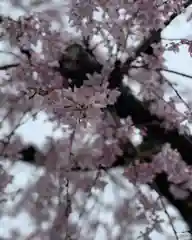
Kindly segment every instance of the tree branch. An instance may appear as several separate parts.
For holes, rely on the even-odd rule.
[[[161,28],[157,30],[153,30],[148,38],[144,39],[135,50],[134,53],[134,55],[128,58],[123,65],[121,71],[123,74],[127,74],[127,72],[130,68],[130,67],[134,60],[142,54],[140,53],[145,53],[150,46],[154,43],[159,43],[161,40],[161,32],[164,30]],[[178,15],[178,13],[173,13],[169,18],[168,20],[164,22],[164,25],[165,27],[169,25]],[[186,8],[190,6],[192,4],[191,0],[187,0],[183,5],[184,8]]]
[[[19,63],[14,63],[12,64],[8,64],[1,66],[0,65],[0,70],[7,70],[11,68],[19,66]]]
[[[163,71],[178,75],[183,76],[181,77],[191,78],[192,80],[192,76],[188,74],[179,72],[175,70],[173,70],[166,68],[160,67],[162,68],[158,68],[154,69],[155,71]],[[147,64],[145,65],[138,66],[134,65],[131,65],[130,70],[131,68],[135,69],[139,69],[142,68],[148,70],[153,70],[153,69],[149,68]]]

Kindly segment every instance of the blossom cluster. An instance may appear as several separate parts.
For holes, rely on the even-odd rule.
[[[136,124],[131,117],[132,110],[125,119],[120,119],[115,109],[117,100],[122,95],[123,79],[117,79],[128,74],[133,62],[140,58],[149,73],[146,79],[143,74],[139,82],[141,88],[140,93],[144,105],[151,114],[164,121],[161,127],[168,131],[176,128],[180,128],[179,132],[185,134],[180,127],[182,121],[191,119],[191,111],[190,106],[183,115],[177,111],[175,103],[172,99],[165,101],[164,97],[166,81],[159,72],[164,61],[163,56],[166,47],[162,47],[159,43],[149,44],[152,48],[152,55],[145,53],[146,46],[139,52],[140,46],[129,46],[129,40],[142,42],[157,30],[162,29],[172,13],[183,11],[184,0],[160,1],[149,0],[123,1],[111,0],[107,1],[99,0],[72,0],[69,5],[69,22],[81,35],[81,39],[76,41],[82,46],[82,40],[87,39],[91,40],[98,35],[102,36],[102,41],[107,50],[108,57],[102,67],[94,70],[88,64],[84,59],[78,59],[79,54],[76,47],[66,59],[75,61],[60,63],[65,51],[72,43],[70,35],[66,30],[63,34],[53,29],[45,13],[33,13],[28,16],[21,17],[17,20],[7,17],[2,18],[1,39],[8,40],[11,46],[17,49],[17,53],[11,52],[18,64],[11,69],[7,70],[8,80],[3,79],[0,95],[3,104],[2,108],[5,112],[3,122],[7,119],[12,129],[9,135],[1,139],[0,151],[3,155],[10,158],[16,158],[23,145],[23,140],[14,134],[25,114],[29,113],[35,118],[37,112],[42,111],[46,112],[51,122],[57,123],[65,135],[62,139],[56,140],[51,137],[47,139],[45,156],[36,158],[37,162],[43,163],[49,173],[49,177],[41,179],[42,185],[37,186],[36,192],[43,198],[30,197],[35,203],[39,213],[38,219],[41,223],[52,217],[45,209],[55,204],[50,197],[58,194],[60,198],[58,215],[53,224],[55,228],[62,228],[61,219],[67,219],[71,211],[71,196],[69,196],[69,186],[68,179],[86,192],[91,189],[91,180],[93,176],[74,177],[74,171],[106,170],[110,169],[117,160],[124,157],[124,152],[129,152],[133,148],[137,155],[125,160],[124,174],[133,184],[142,183],[152,183],[157,175],[165,172],[170,183],[170,192],[177,198],[187,198],[190,194],[192,184],[191,169],[184,161],[176,149],[172,149],[169,143],[162,144],[161,152],[149,155],[150,162],[144,162],[132,140],[135,133]],[[113,62],[118,59],[118,53],[127,55],[128,60],[120,64],[115,81],[122,81],[121,88],[110,89],[109,80],[114,67]],[[72,86],[76,80],[66,76],[66,70],[77,70],[81,67],[93,70],[82,75],[81,86]],[[173,44],[167,49],[177,52],[180,45],[184,44],[188,45],[188,50],[191,55],[191,41],[183,40],[178,44]],[[102,189],[106,186],[98,172],[94,176],[96,182],[94,186]],[[2,170],[1,176],[3,179],[1,189],[12,180]],[[89,51],[89,59],[94,63],[93,51]],[[62,238],[67,235],[65,225]],[[143,142],[149,136],[146,130]],[[124,95],[133,94],[131,90]],[[58,235],[53,231],[54,238]],[[83,66],[80,61],[86,62]]]

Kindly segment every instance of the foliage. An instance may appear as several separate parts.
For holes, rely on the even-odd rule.
[[[123,84],[123,79],[125,75],[131,80],[130,70],[142,68],[147,69],[148,75],[138,80],[141,87],[140,94],[144,106],[150,114],[156,116],[164,132],[176,129],[186,137],[187,127],[183,127],[186,121],[191,121],[191,113],[190,102],[184,102],[178,93],[175,99],[164,100],[165,88],[173,87],[161,73],[164,61],[163,55],[166,50],[178,52],[180,45],[187,44],[190,56],[192,52],[192,44],[190,40],[182,39],[177,43],[171,42],[166,46],[161,46],[160,39],[155,39],[155,33],[164,28],[171,16],[182,12],[187,1],[181,0],[166,1],[142,0],[133,1],[73,0],[69,3],[69,22],[82,37],[75,39],[66,29],[54,30],[50,20],[50,12],[31,13],[15,20],[10,17],[1,16],[1,39],[9,42],[15,63],[4,66],[0,69],[6,70],[6,79],[2,78],[0,93],[4,121],[7,120],[11,130],[9,134],[1,139],[0,145],[1,155],[13,159],[20,157],[24,147],[24,141],[16,134],[16,130],[27,113],[35,119],[37,113],[43,111],[47,113],[50,121],[63,131],[64,137],[57,140],[48,137],[43,153],[35,157],[35,162],[46,167],[47,173],[40,181],[34,192],[38,193],[36,198],[30,197],[36,209],[34,215],[39,226],[38,233],[29,239],[45,239],[48,233],[51,239],[92,239],[91,235],[83,236],[79,233],[76,224],[66,224],[72,210],[72,193],[75,188],[88,193],[92,187],[103,189],[106,184],[102,179],[102,175],[114,166],[119,166],[123,158],[123,174],[138,189],[138,183],[145,184],[152,184],[157,174],[165,172],[170,183],[170,190],[175,198],[183,199],[190,196],[192,179],[191,164],[183,159],[178,149],[173,149],[169,142],[159,143],[155,141],[155,146],[146,148],[141,144],[136,146],[131,142],[139,123],[133,121],[131,110],[127,116],[121,116],[120,111],[124,112],[125,105],[118,108],[116,104],[121,97],[133,94],[130,89]],[[96,36],[102,36],[103,43],[107,50],[108,59],[102,64],[95,54],[95,49],[89,46]],[[137,216],[131,212],[123,217],[130,223],[142,217],[149,204],[154,209],[151,202],[145,198],[140,191],[137,196],[145,209]],[[158,220],[154,219],[152,228],[149,227],[143,235],[144,239],[148,239],[152,229],[159,229]],[[10,180],[2,169],[1,177],[2,191]],[[182,114],[176,109],[176,103],[185,103],[186,111]],[[143,122],[139,128],[143,135],[143,139],[147,139],[148,133]],[[47,232],[43,230],[42,225],[49,220],[53,223]],[[57,213],[54,220],[47,208],[53,208]],[[132,39],[139,44],[133,47],[127,43]],[[123,53],[127,56],[124,62],[117,56]],[[123,212],[130,203],[126,202],[119,211]],[[148,46],[142,49],[146,40],[149,39]],[[152,53],[147,52],[147,47],[151,48]],[[96,229],[97,223],[91,228]],[[131,156],[131,149],[135,152]],[[132,102],[126,103],[131,106]]]

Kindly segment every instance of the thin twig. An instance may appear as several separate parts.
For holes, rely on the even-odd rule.
[[[171,88],[173,89],[177,96],[184,104],[190,111],[191,109],[191,108],[187,102],[185,101],[184,100],[181,96],[177,89],[174,86],[168,79],[164,79]],[[192,79],[192,76],[190,75],[189,75],[183,73],[177,72],[177,71],[164,68],[159,68],[154,70],[161,72],[159,71],[164,71],[175,74],[185,77],[190,78]],[[136,69],[142,68],[148,70],[153,70],[147,67],[149,66],[145,65],[143,66],[132,66],[132,68],[138,68]]]
[[[179,240],[179,238],[175,229],[174,226],[173,222],[167,210],[164,202],[163,201],[161,197],[159,199],[161,203],[165,213],[167,216],[169,220],[169,222],[173,231],[174,235],[175,233],[176,240]]]
[[[8,64],[0,66],[0,70],[7,70],[11,68],[18,67],[19,65],[19,63],[14,63],[12,64]]]

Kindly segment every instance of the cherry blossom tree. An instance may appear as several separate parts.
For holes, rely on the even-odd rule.
[[[123,167],[123,174],[138,191],[133,200],[138,198],[144,209],[137,212],[132,210],[129,202],[125,202],[120,205],[115,213],[116,221],[122,224],[122,228],[142,219],[148,209],[155,213],[160,207],[164,206],[162,201],[155,204],[145,197],[137,184],[147,184],[159,194],[164,196],[178,209],[189,228],[192,232],[192,208],[191,202],[192,196],[191,141],[191,137],[185,121],[191,122],[191,103],[183,100],[176,88],[171,82],[163,76],[162,71],[174,72],[164,67],[164,51],[179,51],[180,45],[187,45],[189,54],[192,55],[192,42],[187,39],[180,39],[176,42],[172,41],[165,46],[161,44],[161,32],[170,22],[190,5],[191,1],[181,0],[164,1],[146,0],[129,1],[71,0],[68,6],[69,24],[74,27],[81,37],[76,38],[64,27],[58,31],[53,28],[52,23],[53,19],[61,21],[55,11],[32,12],[16,19],[2,15],[0,19],[1,29],[1,39],[7,42],[12,50],[7,53],[12,55],[14,62],[0,67],[6,74],[1,80],[1,87],[0,92],[2,116],[2,126],[6,122],[12,130],[0,140],[0,146],[1,156],[12,160],[19,159],[45,168],[46,172],[34,188],[29,190],[23,203],[34,218],[39,228],[27,239],[93,239],[92,235],[98,226],[98,222],[92,224],[90,234],[82,234],[78,225],[69,221],[73,206],[73,195],[75,191],[80,190],[87,194],[88,198],[93,186],[102,191],[106,185],[102,175],[118,167]],[[45,112],[56,128],[62,129],[65,137],[55,140],[52,136],[48,138],[43,151],[37,151],[34,146],[26,147],[23,140],[16,132],[26,115],[35,119],[39,112]],[[97,43],[93,46],[95,36],[102,36],[102,42],[107,50],[106,57],[103,62],[97,54]],[[1,193],[5,195],[4,189],[13,179],[2,165],[1,170]],[[150,234],[153,229],[159,228],[158,218],[154,218],[152,224],[140,235],[145,239],[150,239]],[[141,86],[139,96],[135,96],[129,85],[129,79],[136,79]],[[136,128],[140,131],[142,142],[136,146],[132,141]],[[171,88],[175,93],[175,97],[165,101],[164,96],[166,88]],[[181,114],[176,107],[176,103],[183,103],[187,109]],[[109,235],[109,239],[131,239],[121,233],[116,238]],[[50,226],[46,229],[42,228],[45,222]],[[179,239],[177,233],[173,228],[175,239]],[[13,238],[18,239],[19,233],[15,232]],[[54,218],[51,214],[51,210],[55,211]],[[100,11],[100,19],[95,16]],[[129,44],[132,39],[136,44]],[[120,55],[127,56],[122,60]],[[184,73],[173,72],[184,76]],[[128,83],[124,82],[126,76]],[[137,77],[142,74],[142,78]]]

